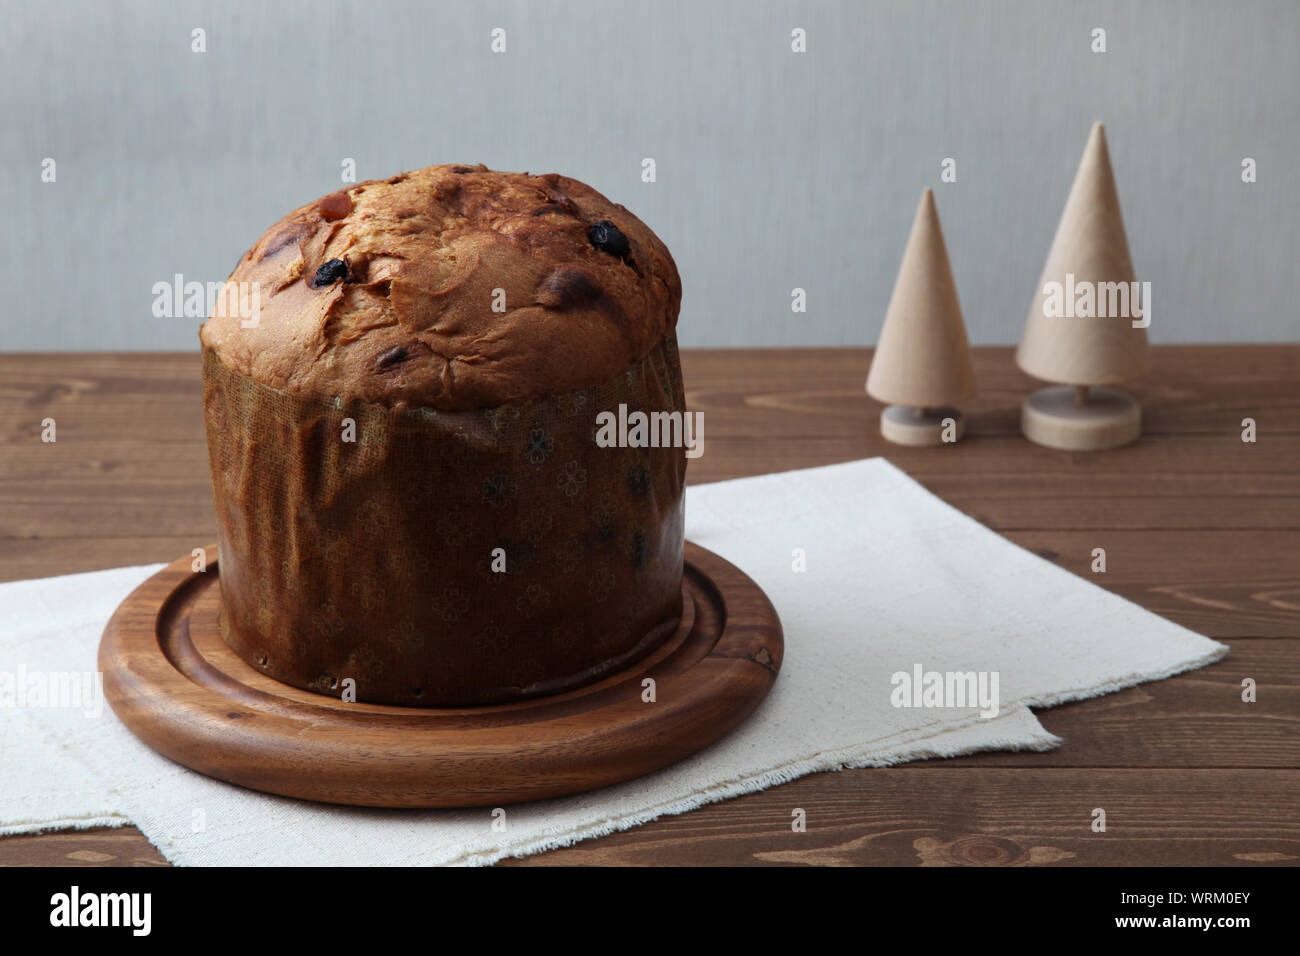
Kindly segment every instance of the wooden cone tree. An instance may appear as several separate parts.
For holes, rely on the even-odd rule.
[[[1135,379],[1147,370],[1148,344],[1143,317],[1150,305],[1139,297],[1103,126],[1094,124],[1031,304],[1016,358],[1021,369],[1038,378],[1072,387],[1044,389],[1027,398],[1022,414],[1022,429],[1029,439],[1051,447],[1075,450],[1110,448],[1134,440],[1140,432],[1140,408],[1132,398],[1116,390],[1093,388]]]
[[[872,397],[891,404],[881,414],[881,433],[887,439],[906,444],[937,444],[958,439],[964,429],[963,415],[953,406],[975,395],[976,384],[965,327],[932,190],[928,188],[922,194],[867,379],[866,390]]]

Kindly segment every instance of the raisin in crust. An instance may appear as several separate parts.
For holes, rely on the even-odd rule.
[[[295,210],[277,223],[243,256],[229,280],[255,284],[261,305],[256,324],[244,329],[240,314],[213,314],[200,330],[201,341],[224,365],[262,384],[306,396],[360,400],[388,405],[468,411],[600,384],[642,359],[674,329],[681,298],[680,278],[668,249],[640,219],[586,185],[569,177],[493,171],[483,166],[441,165],[351,186]]]

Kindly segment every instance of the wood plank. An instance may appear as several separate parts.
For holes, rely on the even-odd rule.
[[[53,352],[0,354],[0,402],[29,401],[44,396],[62,396],[70,400],[101,398],[115,396],[150,402],[161,392],[190,392],[201,375],[201,357],[197,350],[177,352]]]
[[[0,538],[0,582],[55,576],[119,567],[171,562],[196,547],[205,547],[216,539],[215,522],[204,535],[106,536],[28,539]]]
[[[1295,498],[1300,485],[1299,465],[1292,472],[1231,474],[1220,472],[1157,472],[1116,475],[1083,468],[1018,468],[1012,460],[1002,471],[974,472],[931,465],[908,467],[909,474],[941,497],[1004,500],[1069,500],[1070,505],[1089,499],[1136,498],[1165,499],[1189,497],[1225,501],[1258,497]],[[202,440],[179,443],[135,444],[112,442],[79,443],[76,454],[67,454],[56,460],[50,457],[58,446],[33,445],[9,447],[0,458],[0,495],[14,481],[15,487],[42,482],[77,482],[99,486],[99,482],[132,482],[151,476],[171,481],[193,479],[197,467],[206,481],[207,451]],[[709,464],[709,480],[740,476],[726,472],[728,467],[740,468],[757,462],[752,443],[719,443],[704,458],[690,462],[688,471],[693,483],[703,483],[706,476],[700,471]],[[812,467],[841,460],[795,462],[792,467]],[[729,461],[727,452],[749,452],[751,457],[736,455]]]
[[[990,528],[1002,532],[1038,529],[1091,531],[1240,530],[1300,530],[1300,498],[1286,495],[1226,497],[1204,496],[1123,495],[1078,497],[1065,501],[1055,496],[1010,498],[1002,495],[989,498],[951,492],[937,495]]]
[[[139,454],[140,445],[101,446],[99,456],[62,437],[57,443],[23,449],[7,456],[4,476],[0,478],[0,538],[37,538],[83,537],[88,535],[201,534],[213,538],[214,518],[207,452],[203,445],[155,445],[153,454]]]
[[[841,439],[845,445],[819,441],[818,464],[872,454],[901,455],[900,466],[955,465],[932,449],[899,449],[879,439],[877,422],[880,406],[867,398],[861,384],[870,360],[869,350],[747,350],[730,359],[727,352],[686,352],[684,358],[689,404],[705,414],[706,458],[709,440],[744,438],[759,441],[782,458],[791,439]],[[1262,445],[1300,433],[1300,348],[1289,346],[1253,350],[1249,357],[1235,350],[1171,349],[1190,358],[1187,366],[1170,363],[1165,349],[1156,349],[1160,369],[1133,390],[1145,402],[1146,437],[1133,448],[1102,454],[1102,462],[1121,461],[1126,469],[1153,461],[1145,449],[1163,444],[1152,440],[1164,436],[1196,437],[1213,442],[1224,453],[1257,451]],[[1037,464],[1089,464],[1098,456],[1039,449],[1019,437],[1019,405],[1024,396],[1041,384],[1015,369],[1009,349],[975,349],[982,392],[964,408],[968,414],[968,440],[942,453],[972,455],[1005,466],[1008,454],[1025,453]],[[1241,443],[1241,420],[1248,415],[1257,419],[1260,440],[1254,446]],[[1231,466],[1266,471],[1270,461],[1255,455]]]
[[[972,767],[1253,768],[1295,768],[1300,766],[1300,642],[1230,637],[1228,656],[1208,667],[1092,699],[1034,711],[1044,727],[1064,739],[1061,747],[1046,753],[991,752],[970,757],[916,763],[916,767]],[[1242,702],[1242,679],[1249,677],[1257,681],[1257,702]]]
[[[637,828],[538,855],[502,861],[502,866],[745,865],[951,866],[1098,865],[1221,866],[1295,865],[1300,859],[1300,825],[1294,814],[1300,772],[1293,770],[1184,770],[964,768],[935,763],[807,776],[781,786],[654,821]],[[0,838],[0,865],[143,865],[165,862],[134,826],[121,829]],[[1107,812],[1107,831],[1092,832],[1092,811],[1099,806]],[[805,810],[806,832],[791,830],[794,809]]]
[[[1000,473],[979,474],[958,470],[910,469],[909,474],[944,499],[962,498],[1063,501],[1063,512],[1083,500],[1140,497],[1166,499],[1190,497],[1224,502],[1255,497],[1295,498],[1300,488],[1300,464],[1288,472],[1235,475],[1219,472],[1159,472],[1119,475],[1088,469],[1028,469],[1011,467]]]
[[[863,386],[871,355],[870,349],[706,351],[683,352],[684,371],[691,407],[732,413],[725,427],[753,436],[768,434],[797,419],[821,434],[841,433],[865,416],[875,419],[881,406],[865,397]],[[1242,417],[1255,417],[1261,429],[1271,435],[1300,433],[1300,347],[1289,345],[1246,348],[1162,347],[1153,350],[1152,373],[1130,388],[1143,402],[1146,434],[1239,434]],[[980,393],[964,407],[973,417],[970,424],[981,433],[1008,436],[1018,435],[1018,407],[1025,395],[1044,384],[1017,370],[1010,347],[974,349]]]
[[[156,381],[181,382],[196,377],[201,367],[196,338],[196,350],[163,352],[125,351],[0,353],[0,402],[36,382],[81,394],[100,387],[100,380],[109,380],[123,394],[141,393],[134,384]],[[1292,381],[1300,358],[1300,343],[1267,343],[1263,344],[1234,344],[1156,345],[1151,351],[1151,369],[1142,381],[1194,383],[1212,375],[1229,382]],[[752,366],[763,363],[770,374],[818,381],[826,374],[859,375],[864,384],[873,349],[868,347],[840,346],[832,347],[682,348],[683,365],[724,386],[751,377]],[[980,346],[973,348],[973,360],[983,384],[998,387],[1008,382],[1035,381],[1014,366],[1014,346]],[[155,387],[151,383],[142,391],[152,393]]]
[[[0,838],[0,867],[20,866],[71,867],[171,866],[135,826],[124,826],[117,828],[103,827]]]
[[[70,538],[92,533],[123,535],[150,529],[168,534],[197,533],[212,526],[212,503],[203,463],[192,463],[188,476],[174,480],[158,475],[119,475],[96,482],[57,480],[0,483],[0,538]],[[1294,531],[1300,528],[1300,502],[1295,498],[1258,496],[1250,499],[1130,497],[1072,499],[1065,508],[1060,500],[987,498],[951,494],[939,496],[995,531],[1064,530],[1106,532],[1125,529],[1141,531],[1226,530]],[[94,499],[106,513],[86,517],[76,511],[87,499]]]
[[[725,437],[758,437],[805,421],[814,433],[824,436],[852,434],[865,423],[874,435],[882,407],[852,385],[835,387],[831,378],[818,388],[809,388],[807,382],[783,384],[769,381],[738,382],[734,392],[712,385],[706,388],[691,383],[701,381],[686,375],[688,408],[704,412],[707,425],[717,425],[707,433]],[[1286,384],[1267,389],[1242,388],[1242,394],[1226,394],[1212,382],[1204,395],[1190,396],[1180,393],[1165,395],[1149,387],[1129,389],[1143,404],[1143,434],[1150,436],[1188,435],[1219,436],[1239,441],[1244,418],[1254,418],[1260,438],[1300,435],[1300,402],[1285,392]],[[962,408],[967,413],[968,435],[1020,438],[1020,402],[1043,383],[1027,381],[1017,388],[982,392]]]
[[[1300,635],[1300,564],[1296,560],[1296,534],[1290,531],[1018,531],[1006,533],[1010,540],[1071,571],[1176,623],[1211,637],[1253,636],[1294,638]],[[1107,572],[1092,574],[1092,548],[1103,547],[1107,554]]]
[[[1178,481],[1202,475],[1205,480],[1236,480],[1245,495],[1265,493],[1249,488],[1252,477],[1263,474],[1274,486],[1296,473],[1296,462],[1300,462],[1300,435],[1274,437],[1246,446],[1235,437],[1177,436],[1142,438],[1133,446],[1104,453],[1070,453],[1037,447],[1018,437],[991,437],[972,433],[967,441],[946,448],[904,448],[867,434],[865,423],[854,436],[823,436],[800,434],[735,437],[718,436],[707,418],[703,455],[688,464],[688,480],[698,483],[837,463],[881,455],[919,480],[959,474],[988,481],[1037,480],[1041,492],[1049,490],[1054,480],[1082,482],[1092,469],[1104,468],[1108,480],[1157,495],[1166,477]],[[4,449],[5,469],[24,468],[24,463],[46,462],[51,474],[78,461],[115,462],[136,454],[153,461],[175,456],[206,463],[201,414],[197,409],[189,422],[136,420],[137,435],[124,426],[115,435],[110,424],[116,413],[100,408],[105,422],[86,429],[80,420],[58,417],[57,443],[40,443],[38,418],[28,439]]]
[[[1296,863],[1300,858],[1300,825],[1294,813],[1300,770],[1274,770],[982,769],[974,771],[939,764],[813,775],[773,789],[652,822],[639,829],[504,864],[527,866],[602,865],[824,865],[885,866],[1091,865],[1233,866]],[[806,812],[807,832],[791,832],[792,811],[799,807]],[[1107,832],[1091,831],[1093,808],[1106,809]]]
[[[96,440],[120,439],[145,443],[195,440],[202,430],[201,390],[197,381],[168,392],[158,392],[149,401],[125,401],[114,397],[98,396],[73,399],[58,391],[0,405],[0,444],[23,444],[41,441],[42,421],[49,416],[57,422],[59,439]],[[853,389],[779,392],[768,382],[763,394],[688,388],[688,408],[704,414],[706,439],[738,438],[765,439],[775,432],[879,441],[878,423],[881,406]],[[1241,422],[1246,416],[1256,419],[1259,446],[1273,439],[1300,437],[1300,413],[1281,403],[1271,404],[1257,396],[1196,407],[1164,408],[1135,388],[1133,393],[1144,400],[1144,438],[1192,436],[1240,444]],[[1019,403],[1033,388],[1031,382],[1025,389],[993,395],[983,394],[966,405],[968,438],[1023,440],[1019,426]],[[1057,452],[1061,455],[1077,456],[1085,453]]]
[[[911,448],[890,444],[863,431],[855,437],[773,433],[765,437],[720,437],[706,425],[703,455],[688,464],[688,480],[700,482],[837,463],[881,455],[916,478],[960,472],[989,478],[1023,473],[1041,475],[1045,486],[1057,476],[1085,476],[1090,469],[1104,469],[1109,476],[1128,479],[1131,487],[1144,482],[1156,492],[1162,475],[1294,475],[1300,456],[1300,436],[1276,436],[1255,445],[1243,445],[1234,435],[1227,438],[1199,436],[1144,436],[1131,446],[1106,452],[1062,452],[1033,445],[1021,438],[980,435],[971,421],[967,438],[957,445],[940,448]]]
[[[116,434],[144,442],[181,438],[168,425],[192,423],[200,405],[199,359],[197,353],[121,354],[0,355],[0,442],[25,442],[39,436],[40,419],[50,414],[78,435]],[[786,427],[829,435],[852,435],[865,422],[873,433],[880,406],[866,396],[862,386],[871,357],[870,349],[749,349],[745,350],[684,350],[683,360],[691,407],[717,416],[713,435],[765,437]],[[1300,345],[1224,347],[1171,346],[1154,349],[1152,373],[1131,388],[1143,402],[1146,435],[1239,436],[1241,418],[1256,417],[1261,438],[1300,434]],[[973,435],[1018,437],[1018,405],[1023,396],[1041,384],[1015,368],[1010,347],[987,347],[974,350],[981,392],[968,406]]]
[[[963,470],[915,476],[933,492],[995,530],[1049,529],[1061,530],[1300,529],[1300,498],[1284,486],[1296,481],[1288,476],[1239,476],[1211,473],[1198,486],[1208,494],[1170,494],[1159,476],[1147,476],[1094,489],[1085,472],[1061,477],[1035,473],[990,476]],[[0,465],[0,537],[62,537],[86,534],[81,511],[92,501],[97,509],[113,509],[112,522],[127,521],[132,529],[154,527],[169,533],[211,520],[207,451],[201,444],[136,446],[133,451],[106,447],[104,457],[88,455],[85,449],[65,443],[12,449]],[[689,467],[690,484],[699,484],[713,472],[729,473],[746,468],[744,462],[724,456],[722,460],[710,455]],[[1180,472],[1175,489],[1197,490],[1196,476]],[[749,462],[754,469],[773,464],[770,456]]]

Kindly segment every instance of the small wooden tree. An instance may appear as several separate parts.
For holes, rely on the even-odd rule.
[[[1033,442],[1064,450],[1095,450],[1120,446],[1136,439],[1141,431],[1140,405],[1126,393],[1101,386],[1129,381],[1145,373],[1148,355],[1146,327],[1150,319],[1149,291],[1143,297],[1132,266],[1103,126],[1097,122],[1089,137],[1031,306],[1016,357],[1018,365],[1032,376],[1066,386],[1045,388],[1027,397],[1022,408],[1022,432]]]
[[[922,194],[866,383],[866,390],[872,397],[890,404],[881,412],[881,434],[888,440],[907,445],[936,445],[962,437],[965,419],[955,405],[975,395],[976,383],[962,314],[932,191],[927,188]]]

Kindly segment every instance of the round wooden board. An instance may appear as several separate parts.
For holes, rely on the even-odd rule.
[[[216,624],[220,592],[216,562],[196,574],[187,555],[158,572],[129,595],[107,624],[98,652],[110,706],[134,734],[159,753],[204,774],[261,791],[330,803],[384,807],[490,806],[567,795],[617,783],[660,769],[704,748],[740,724],[763,699],[775,681],[783,656],[783,633],[775,609],[753,581],[718,555],[686,542],[682,622],[673,637],[636,665],[588,686],[559,695],[488,707],[437,709],[349,703],[282,684],[250,667],[224,645]],[[646,677],[654,680],[655,701],[642,701]]]

